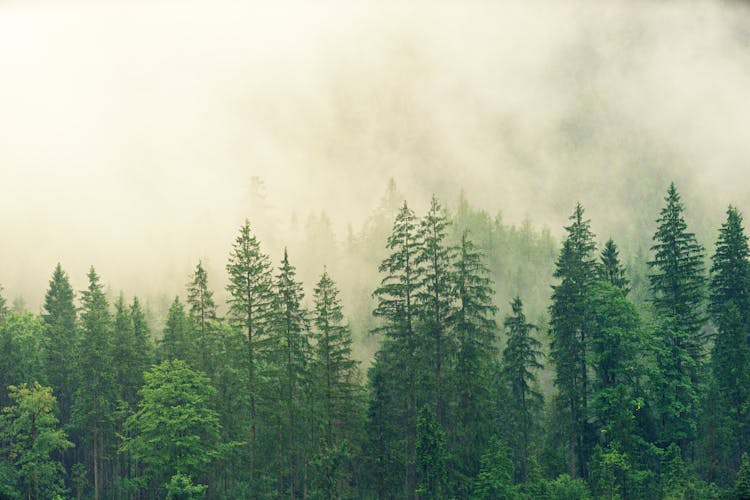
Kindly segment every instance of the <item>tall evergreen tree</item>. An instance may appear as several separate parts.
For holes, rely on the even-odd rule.
[[[199,261],[187,287],[187,303],[189,307],[189,315],[197,334],[197,345],[200,355],[200,369],[210,375],[213,371],[210,366],[209,356],[212,351],[217,319],[217,308],[213,298],[213,293],[208,287],[208,278],[207,273],[201,262]]]
[[[69,424],[72,402],[75,389],[74,371],[70,368],[75,362],[76,332],[76,309],[74,303],[74,293],[67,275],[58,263],[49,282],[49,288],[46,293],[42,316],[45,328],[45,355],[44,364],[48,382],[57,394],[57,399],[60,411],[60,421],[63,426]]]
[[[456,343],[455,366],[451,375],[455,426],[449,434],[449,444],[455,463],[449,468],[464,479],[465,487],[456,485],[461,492],[471,487],[471,482],[479,471],[480,461],[480,450],[484,448],[487,438],[493,431],[492,371],[497,351],[495,344],[497,327],[494,317],[497,310],[493,303],[494,288],[488,270],[483,262],[483,255],[464,232],[453,267],[454,285],[457,302],[450,318],[450,323]]]
[[[76,396],[73,402],[73,420],[87,445],[88,459],[92,465],[94,493],[95,500],[102,494],[102,470],[105,460],[105,446],[111,445],[113,440],[112,417],[117,397],[116,384],[111,342],[112,322],[107,300],[95,269],[91,267],[88,275],[89,285],[87,289],[81,292],[82,301],[80,342],[78,346],[79,360],[77,366],[78,378]]]
[[[696,434],[696,403],[698,378],[702,360],[705,340],[702,329],[705,319],[703,304],[705,280],[702,246],[698,244],[693,233],[688,232],[683,214],[684,208],[673,182],[669,187],[663,208],[657,221],[658,227],[653,239],[654,258],[649,264],[651,271],[649,275],[653,303],[658,315],[660,334],[657,340],[656,351],[657,374],[654,378],[656,385],[655,391],[660,397],[659,405],[661,432],[661,444],[677,443],[684,452]]]
[[[357,378],[357,362],[352,359],[352,340],[350,328],[344,321],[338,288],[325,270],[314,290],[314,299],[313,322],[315,327],[312,336],[315,341],[313,364],[315,377],[316,397],[320,405],[321,422],[323,430],[323,448],[319,454],[324,457],[354,441],[356,420],[360,418],[358,410],[360,406]],[[324,494],[327,498],[338,498],[342,493],[339,486],[343,464],[338,461],[328,461],[336,468],[330,467],[325,471]]]
[[[509,419],[510,427],[509,434],[514,442],[516,474],[517,481],[525,482],[528,477],[531,441],[537,415],[542,403],[542,395],[536,386],[537,380],[536,372],[543,367],[539,360],[542,355],[540,342],[531,335],[537,329],[536,325],[527,322],[523,309],[521,298],[517,297],[511,302],[512,314],[505,318],[504,324],[508,337],[507,344],[503,352],[503,368],[505,377],[510,387],[511,402]]]
[[[249,403],[249,474],[251,487],[256,487],[257,476],[256,465],[257,411],[256,404],[259,392],[259,369],[268,343],[270,314],[272,310],[273,300],[271,271],[270,262],[267,255],[262,252],[258,240],[252,233],[249,222],[246,220],[234,242],[227,266],[229,276],[228,293],[229,315],[234,325],[243,330],[247,339],[246,347],[247,351],[248,386],[247,391]]]
[[[712,257],[710,297],[709,309],[717,331],[711,355],[711,364],[713,379],[711,399],[716,411],[711,431],[717,426],[721,434],[719,441],[719,452],[722,464],[735,472],[739,467],[741,454],[746,451],[750,443],[750,333],[750,251],[741,213],[731,205],[727,211],[727,218],[720,228],[715,253]]]
[[[278,336],[279,359],[277,361],[279,367],[283,367],[279,374],[281,398],[285,415],[284,427],[286,455],[286,464],[290,498],[295,498],[300,488],[304,487],[300,465],[304,458],[306,429],[310,423],[303,420],[307,403],[305,395],[308,381],[308,364],[310,353],[310,348],[307,336],[308,329],[306,313],[301,304],[304,295],[302,284],[296,281],[295,267],[290,264],[286,248],[276,279],[276,297],[275,332]]]
[[[445,394],[444,381],[447,361],[453,357],[452,348],[452,339],[448,336],[450,332],[447,326],[453,303],[452,285],[453,281],[452,273],[455,250],[446,243],[446,234],[450,222],[445,210],[433,195],[429,211],[419,223],[418,236],[420,250],[415,263],[420,267],[419,289],[416,299],[420,320],[420,328],[424,333],[420,335],[420,347],[425,350],[425,357],[432,368],[433,374],[427,385],[427,398],[433,405],[439,423],[445,426]]]
[[[415,364],[417,348],[415,331],[417,318],[415,303],[420,281],[417,265],[418,252],[417,221],[413,211],[404,203],[395,220],[392,233],[388,238],[386,246],[390,253],[380,265],[379,270],[384,276],[374,294],[377,304],[373,314],[382,320],[382,325],[375,330],[385,334],[386,339],[381,346],[382,356],[376,359],[375,371],[381,368],[376,363],[392,364],[392,376],[398,379],[396,385],[405,388],[405,396],[394,400],[394,395],[383,392],[375,394],[387,397],[391,402],[373,400],[372,404],[392,413],[385,416],[398,422],[397,435],[390,438],[400,443],[399,461],[403,469],[403,498],[414,498],[417,487],[416,452],[416,368]],[[395,404],[401,401],[405,404]]]
[[[563,405],[568,427],[570,473],[572,477],[584,476],[592,443],[588,421],[589,370],[586,352],[591,326],[588,321],[588,300],[591,288],[597,276],[597,266],[593,254],[595,250],[594,236],[590,229],[590,222],[584,219],[584,211],[579,202],[570,218],[572,224],[566,227],[567,235],[557,261],[554,276],[562,281],[553,287],[552,302],[550,309],[551,357],[555,364],[556,374],[555,383],[559,392],[559,401]]]

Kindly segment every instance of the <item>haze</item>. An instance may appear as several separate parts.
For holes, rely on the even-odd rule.
[[[326,211],[342,240],[350,223],[355,232],[378,202],[390,177],[419,211],[433,192],[453,205],[462,188],[472,202],[515,223],[527,216],[557,234],[576,201],[584,202],[598,235],[627,239],[650,233],[669,180],[676,180],[699,232],[713,237],[728,202],[750,212],[750,46],[750,11],[741,4],[717,2],[585,2],[423,3],[339,2],[316,7],[294,2],[271,7],[233,2],[10,2],[0,3],[0,280],[8,298],[22,296],[37,311],[54,264],[61,261],[77,290],[85,287],[85,272],[92,263],[112,289],[132,294],[179,293],[198,259],[209,262],[213,289],[224,288],[223,268],[238,226],[248,216],[275,262],[293,216],[304,222],[310,212]],[[265,190],[267,208],[262,210],[258,192]],[[304,268],[304,255],[291,257]]]

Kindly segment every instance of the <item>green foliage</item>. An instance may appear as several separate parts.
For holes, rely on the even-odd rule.
[[[7,471],[4,475],[11,476],[0,480],[5,486],[0,488],[12,493],[14,489],[11,482],[15,475],[17,483],[17,491],[22,492],[25,498],[32,500],[52,498],[66,493],[63,483],[64,469],[59,460],[59,452],[73,446],[63,430],[58,429],[58,421],[54,413],[56,402],[51,389],[36,382],[30,385],[9,386],[11,406],[4,408],[0,421],[0,441],[3,445],[1,455],[6,464],[16,467],[14,473]]]
[[[155,366],[144,375],[145,384],[138,393],[141,397],[137,412],[127,419],[126,425],[132,436],[123,443],[121,450],[131,452],[134,458],[144,465],[144,476],[157,484],[165,485],[176,472],[195,477],[202,474],[206,465],[220,454],[219,438],[219,423],[217,414],[209,405],[215,391],[204,374],[192,370],[183,360],[167,360]]]
[[[28,313],[8,312],[0,323],[0,383],[0,387],[4,388],[13,385],[19,385],[23,383],[31,383],[42,376],[41,344],[43,337],[43,325],[38,317]],[[4,390],[0,390],[0,405],[4,406],[10,404],[10,400]]]
[[[424,405],[420,410],[417,421],[417,432],[416,455],[418,474],[418,481],[417,494],[432,498],[440,498],[444,491],[446,482],[446,465],[448,458],[448,454],[446,450],[446,436],[438,421],[436,414],[430,406]]]
[[[747,453],[742,453],[741,466],[736,478],[732,492],[735,499],[740,500],[750,500],[750,459]]]
[[[619,251],[611,237],[605,244],[600,256],[600,267],[599,269],[600,279],[609,283],[623,291],[626,296],[630,292],[629,282],[626,276],[625,268],[621,264],[619,256]]]
[[[193,500],[205,498],[207,486],[203,485],[194,485],[190,476],[185,474],[177,473],[171,477],[169,482],[165,487],[167,500]]]
[[[499,439],[493,438],[489,443],[485,452],[482,454],[480,470],[475,482],[473,497],[482,500],[514,498],[513,483],[514,466],[507,448]]]

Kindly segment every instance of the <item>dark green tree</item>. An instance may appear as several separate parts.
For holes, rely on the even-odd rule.
[[[310,346],[307,338],[309,329],[305,311],[301,304],[304,296],[302,283],[296,281],[295,267],[290,264],[286,248],[276,279],[276,302],[274,322],[274,329],[277,339],[280,391],[284,417],[283,431],[285,439],[283,446],[286,452],[286,464],[288,491],[290,498],[295,498],[298,492],[305,487],[301,464],[305,461],[305,438],[309,427],[309,403],[306,399],[309,380],[309,370]]]
[[[462,236],[453,271],[455,289],[453,293],[458,300],[449,320],[456,343],[455,367],[451,374],[451,386],[454,420],[453,432],[449,433],[449,443],[453,460],[450,470],[464,479],[465,486],[456,485],[459,490],[467,491],[479,470],[479,450],[483,449],[488,436],[494,433],[492,375],[497,349],[495,345],[497,327],[494,317],[497,310],[493,303],[494,288],[481,253],[465,232]]]
[[[227,288],[229,295],[228,302],[230,319],[235,326],[243,331],[246,337],[247,363],[247,395],[249,403],[249,476],[251,488],[255,488],[257,479],[256,462],[257,412],[256,405],[259,393],[259,369],[263,362],[268,347],[269,329],[273,307],[272,279],[270,262],[267,255],[262,252],[258,240],[252,233],[249,222],[246,220],[234,242],[227,266],[229,281]]]
[[[696,404],[698,380],[703,356],[705,338],[701,330],[706,320],[703,306],[705,290],[703,248],[697,242],[693,233],[688,232],[683,214],[684,208],[673,182],[669,187],[664,206],[657,221],[658,227],[653,239],[654,259],[648,263],[651,269],[649,276],[653,303],[658,315],[659,335],[656,344],[657,371],[655,393],[660,396],[659,406],[660,436],[661,444],[677,443],[684,453],[695,436],[697,411]]]
[[[591,288],[597,277],[597,265],[594,257],[595,245],[589,221],[584,219],[584,208],[578,203],[572,215],[570,225],[566,227],[567,235],[557,261],[554,277],[561,281],[558,285],[553,286],[552,303],[550,310],[551,357],[555,364],[555,384],[558,389],[558,399],[567,421],[569,446],[569,465],[571,477],[586,476],[586,468],[592,445],[591,430],[588,424],[589,370],[587,360],[588,335],[591,329],[588,311],[588,301]]]
[[[711,355],[712,384],[709,404],[715,409],[709,432],[718,434],[710,443],[709,457],[711,473],[715,462],[723,469],[729,469],[732,473],[740,467],[739,458],[750,443],[750,342],[750,269],[748,239],[745,233],[742,216],[735,207],[730,206],[727,211],[727,218],[720,228],[715,253],[712,257],[710,297],[709,309],[717,331]]]
[[[104,448],[111,445],[114,440],[112,419],[117,399],[116,376],[112,355],[112,321],[107,302],[100,279],[92,266],[88,274],[89,285],[87,290],[82,291],[81,330],[78,347],[79,359],[77,366],[78,378],[76,396],[73,402],[72,419],[86,446],[85,451],[93,473],[94,498],[97,500],[102,493],[102,470],[106,457]]]
[[[417,219],[405,202],[395,219],[392,234],[388,237],[386,248],[391,252],[380,265],[379,270],[384,276],[380,285],[373,294],[377,304],[373,314],[383,322],[375,331],[387,336],[381,346],[382,355],[376,356],[374,370],[377,371],[389,365],[389,375],[404,394],[395,395],[389,392],[378,391],[374,395],[386,398],[380,401],[373,399],[370,404],[379,408],[371,413],[396,422],[395,435],[386,437],[385,447],[398,448],[398,453],[385,457],[376,457],[376,461],[389,461],[397,456],[403,471],[403,498],[415,497],[417,486],[416,451],[416,404],[417,400],[415,362],[417,352],[416,325],[418,318],[415,304],[420,280],[417,263],[419,250],[417,232]],[[383,428],[379,422],[369,422],[373,426]],[[383,363],[383,367],[377,365]]]
[[[733,489],[734,500],[750,500],[750,460],[747,453],[743,453],[741,459],[741,466],[736,478]]]
[[[419,250],[415,263],[420,269],[416,303],[420,321],[420,332],[418,345],[433,373],[423,390],[426,394],[426,400],[433,404],[439,423],[445,426],[445,394],[444,381],[447,361],[453,358],[453,339],[449,337],[448,321],[453,305],[452,285],[454,281],[452,274],[455,249],[448,245],[446,241],[447,230],[450,223],[447,213],[433,195],[429,211],[420,221],[417,235]]]
[[[213,373],[212,363],[209,358],[215,343],[214,337],[217,329],[217,307],[213,298],[213,293],[208,287],[208,278],[207,273],[201,262],[199,261],[187,287],[187,303],[189,307],[189,315],[196,333],[200,364],[199,368],[210,375]]]
[[[543,399],[537,387],[537,372],[543,367],[539,360],[542,355],[540,342],[531,335],[538,327],[526,321],[521,299],[517,297],[511,303],[512,315],[506,316],[504,323],[508,339],[503,354],[503,372],[510,389],[511,401],[509,407],[509,432],[515,452],[515,479],[519,482],[525,482],[528,477],[531,441],[536,421]]]
[[[53,273],[44,301],[42,317],[45,329],[44,352],[44,366],[48,382],[56,393],[60,416],[60,422],[64,425],[69,423],[73,396],[75,391],[75,372],[70,368],[75,362],[76,332],[76,309],[74,303],[74,293],[67,275],[58,263]]]

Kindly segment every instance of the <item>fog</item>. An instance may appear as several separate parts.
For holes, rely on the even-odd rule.
[[[248,216],[275,263],[294,216],[303,222],[311,212],[326,211],[339,238],[344,239],[349,225],[356,231],[380,200],[390,177],[419,211],[433,192],[452,205],[463,188],[471,202],[514,223],[526,217],[557,234],[577,200],[583,203],[598,235],[618,237],[628,249],[633,238],[649,237],[669,180],[676,180],[698,233],[713,236],[728,202],[750,213],[750,11],[744,4],[717,2],[374,2],[284,3],[274,7],[224,1],[57,2],[0,1],[0,280],[9,299],[22,295],[31,309],[37,311],[55,263],[62,262],[76,289],[84,289],[86,268],[93,264],[113,291],[148,295],[179,293],[199,258],[208,264],[213,289],[223,289],[225,262],[240,223]],[[291,256],[299,268],[305,266],[305,255]]]

